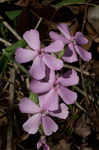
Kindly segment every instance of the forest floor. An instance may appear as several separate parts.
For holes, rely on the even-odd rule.
[[[70,28],[71,33],[74,35],[77,31],[81,31],[89,41],[86,45],[83,46],[86,50],[92,52],[92,59],[88,62],[81,62],[77,63],[67,64],[66,69],[74,69],[77,71],[80,78],[80,83],[76,86],[73,87],[73,90],[77,92],[78,96],[77,103],[69,106],[69,110],[70,112],[68,118],[64,120],[57,119],[55,120],[60,127],[58,131],[47,138],[47,142],[51,150],[99,150],[99,28],[98,30],[99,22],[99,18],[96,17],[91,23],[90,18],[91,13],[89,10],[89,9],[97,6],[99,11],[99,2],[94,0],[89,2],[82,0],[78,0],[74,2],[71,0],[66,0],[59,2],[55,0],[18,0],[14,1],[6,0],[1,0],[0,3],[0,61],[0,150],[36,150],[36,144],[39,139],[39,133],[34,135],[30,135],[23,131],[22,126],[28,115],[23,114],[19,111],[18,104],[21,98],[28,95],[29,90],[28,85],[29,78],[22,67],[23,66],[17,66],[14,61],[14,52],[16,48],[16,45],[20,46],[25,43],[17,43],[21,39],[24,32],[35,27],[37,24],[39,29],[37,29],[40,33],[41,42],[49,42],[50,40],[48,35],[49,31],[53,30],[57,30],[57,25],[61,22],[68,24]],[[10,59],[3,55],[5,50],[12,52]],[[28,68],[28,65],[23,65]],[[96,11],[94,10],[92,14]]]

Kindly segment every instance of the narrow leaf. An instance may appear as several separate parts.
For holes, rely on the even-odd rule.
[[[10,46],[6,48],[5,49],[5,50],[1,57],[0,58],[0,79],[2,75],[2,74],[5,70],[7,67],[9,60],[11,60],[13,55],[14,55],[14,54],[16,50],[16,48],[21,47],[25,47],[26,45],[26,43],[23,39]]]
[[[57,9],[58,9],[62,7],[67,5],[78,4],[85,4],[85,0],[65,0],[53,6]]]
[[[19,16],[22,11],[20,10],[15,10],[13,11],[7,11],[5,12],[9,19],[13,20],[18,16]]]
[[[6,48],[5,47],[5,52],[9,53],[9,55],[13,55],[15,53],[16,49],[17,48],[21,47],[25,47],[26,45],[26,43],[23,39],[19,41]]]
[[[64,54],[64,48],[62,51],[58,52],[58,58],[61,59]]]

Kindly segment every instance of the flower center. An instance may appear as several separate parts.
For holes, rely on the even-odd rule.
[[[41,48],[39,51],[38,49],[38,54],[41,55],[42,53]]]
[[[53,86],[56,91],[58,89],[60,85],[61,84],[57,82],[57,79]]]
[[[55,82],[53,86],[54,86],[55,89],[57,87],[57,83]]]
[[[48,114],[48,110],[42,109],[41,112],[42,116],[46,116]]]
[[[75,41],[74,37],[72,37],[71,42],[74,44],[76,44],[76,39]]]

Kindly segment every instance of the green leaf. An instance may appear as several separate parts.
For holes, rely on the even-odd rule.
[[[85,4],[86,1],[84,0],[65,0],[53,6],[57,9],[58,9],[62,7],[67,5],[78,4]]]
[[[2,74],[5,70],[7,67],[9,60],[11,60],[11,58],[14,54],[16,50],[16,48],[21,47],[25,47],[26,45],[26,43],[23,39],[19,41],[14,44],[13,44],[10,46],[4,49],[6,50],[4,51],[2,56],[0,58],[0,79],[2,75]]]
[[[40,124],[39,129],[40,134],[43,135],[44,133],[42,124]]]
[[[16,48],[23,47],[27,46],[26,45],[26,43],[23,39],[19,41],[14,44],[13,44],[10,46],[6,48],[5,47],[4,55],[6,55],[10,60],[11,58],[14,54],[16,50]]]
[[[37,94],[30,92],[29,98],[34,102],[37,104],[39,103],[38,96]]]
[[[73,114],[72,117],[72,119],[77,120],[79,117],[79,115],[77,114]]]
[[[22,11],[23,10],[15,10],[13,11],[7,11],[5,12],[9,19],[13,20],[18,16],[19,16]]]
[[[1,36],[5,39],[7,39],[8,35],[8,30],[2,23],[1,21],[0,24],[0,32]]]
[[[15,64],[25,73],[27,77],[30,77],[30,75],[27,69],[22,65],[18,63]],[[14,60],[14,62],[15,62],[15,61]]]
[[[64,48],[62,51],[58,52],[58,58],[61,59],[64,54]]]
[[[14,53],[16,50],[16,48],[23,47],[27,46],[26,45],[26,43],[23,38],[22,40],[20,40],[10,46],[6,48],[5,47],[5,52],[9,53],[9,55],[15,54]]]
[[[68,106],[71,111],[72,109],[72,105],[70,103]]]

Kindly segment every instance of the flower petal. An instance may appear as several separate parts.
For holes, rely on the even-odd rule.
[[[70,63],[78,61],[77,55],[76,54],[72,43],[70,43],[66,49],[64,54],[63,57],[62,57],[65,62],[69,62]]]
[[[55,72],[52,70],[50,70],[49,81],[48,82],[44,82],[38,81],[34,79],[33,78],[30,84],[30,89],[31,89],[33,93],[38,93],[36,94],[44,93],[50,90],[54,83],[55,79]]]
[[[40,110],[40,109],[37,104],[36,104],[31,100],[30,99],[25,97],[26,98],[23,98],[19,104],[19,108],[22,113],[30,113],[30,114],[39,112]]]
[[[50,70],[49,83],[53,86],[54,83],[56,79],[55,75],[55,71],[51,70]]]
[[[50,148],[48,144],[43,144],[43,149],[46,150],[50,150]]]
[[[65,87],[61,86],[58,90],[58,93],[59,95],[63,100],[66,104],[72,104],[76,101],[77,97],[77,94],[74,92],[70,90]]]
[[[42,48],[42,51],[46,52],[50,52],[50,53],[54,52],[58,52],[62,50],[64,47],[64,45],[62,41],[58,40],[52,43],[48,46],[44,48]]]
[[[58,109],[59,105],[59,99],[57,94],[55,90],[53,89],[51,90],[46,94],[41,96],[39,96],[39,103],[41,108],[46,110],[53,111]]]
[[[24,40],[26,41],[31,48],[35,50],[39,50],[40,49],[40,45],[39,32],[36,30],[31,30],[33,29],[30,30],[25,32],[23,35]]]
[[[63,67],[63,63],[59,58],[58,60],[55,56],[47,55],[49,54],[44,54],[43,59],[43,60],[48,67],[53,70],[59,70]]]
[[[68,44],[68,40],[64,39],[66,38],[62,36],[62,35],[52,31],[49,33],[50,38],[55,41],[55,40],[59,40],[63,42],[64,44]]]
[[[70,40],[71,39],[71,35],[69,31],[68,25],[63,23],[62,23],[58,25],[58,29],[60,30],[67,40]]]
[[[51,115],[51,116],[63,119],[66,119],[67,118],[69,113],[68,108],[64,103],[61,103],[60,106],[60,112],[55,111],[53,112],[48,113]]]
[[[44,93],[50,90],[51,86],[48,82],[43,82],[32,79],[31,83],[30,84],[30,89],[31,89],[33,93],[38,93],[36,94]]]
[[[43,79],[45,76],[45,65],[42,59],[42,57],[38,56],[34,59],[33,65],[32,63],[32,66],[29,71],[31,76],[36,79],[39,80]]]
[[[28,49],[21,48],[17,48],[15,54],[15,56],[16,62],[21,63],[25,63],[30,61],[34,59],[36,55],[37,54],[33,51]]]
[[[77,44],[81,45],[86,44],[88,44],[88,39],[84,37],[84,36],[81,32],[77,32],[74,38],[76,40]]]
[[[35,134],[38,130],[39,126],[41,122],[41,114],[40,113],[35,115],[34,115],[27,120],[23,125],[24,130],[30,134]]]
[[[61,83],[63,86],[70,86],[78,84],[79,80],[79,78],[76,71],[72,69],[72,70],[67,71],[63,76],[62,78],[62,76],[57,79],[57,82]]]
[[[75,45],[75,49],[76,51],[84,61],[90,61],[88,60],[92,59],[92,57],[91,53],[87,51],[81,47],[77,45]]]
[[[50,136],[54,131],[55,133],[58,129],[58,126],[51,118],[47,116],[43,116],[42,118],[42,122],[45,135]]]
[[[50,150],[50,148],[46,142],[45,138],[40,137],[42,138],[37,142],[37,149],[40,149],[41,147],[45,150]]]

